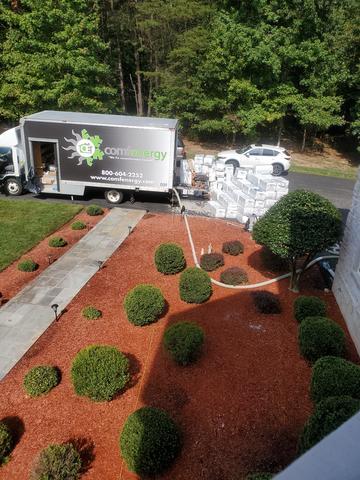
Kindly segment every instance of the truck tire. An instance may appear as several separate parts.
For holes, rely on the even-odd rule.
[[[17,196],[21,195],[23,191],[23,187],[21,182],[19,179],[15,178],[10,178],[8,179],[7,179],[4,186],[5,188],[6,193],[11,196]]]
[[[124,196],[123,192],[118,190],[113,189],[111,190],[106,190],[104,194],[106,199],[108,203],[114,204],[118,204],[122,202],[124,198]]]

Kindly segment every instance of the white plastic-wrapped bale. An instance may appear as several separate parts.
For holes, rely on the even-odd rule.
[[[194,157],[194,163],[201,164],[205,163],[204,162],[204,154],[196,154]]]
[[[264,175],[260,177],[259,178],[259,188],[264,191],[272,191],[270,190],[276,191],[276,187],[277,185],[275,181],[274,182],[274,177],[270,175]]]
[[[247,175],[248,175],[248,171],[247,170],[243,168],[238,167],[235,169],[235,173],[234,177],[238,179],[246,179]]]
[[[226,213],[226,208],[222,205],[218,204],[220,203],[216,201],[209,201],[207,204],[210,211],[210,214],[216,218],[224,218]]]
[[[255,174],[251,172],[249,172],[246,178],[249,182],[250,182],[255,186],[259,186],[259,175]]]
[[[266,192],[263,191],[258,187],[253,186],[253,187],[249,189],[248,194],[250,197],[255,199],[256,200],[264,201],[266,197]]]
[[[204,165],[210,166],[214,163],[215,159],[215,156],[213,155],[205,155],[204,160]]]
[[[225,171],[225,167],[224,163],[217,161],[215,164],[215,170],[219,172],[223,172]]]
[[[267,208],[267,209],[273,206],[276,202],[276,200],[274,199],[266,199],[265,202],[265,208]]]
[[[273,169],[272,165],[259,165],[254,167],[254,172],[255,174],[266,175],[272,174]]]
[[[219,195],[219,196],[218,200],[220,204],[226,207],[226,208],[230,207],[232,209],[237,209],[237,202],[234,201],[227,193],[223,192]]]
[[[237,201],[239,206],[246,208],[254,208],[255,204],[255,200],[251,198],[242,192],[239,193]]]
[[[276,191],[268,191],[264,192],[265,194],[265,200],[275,200],[276,198]]]

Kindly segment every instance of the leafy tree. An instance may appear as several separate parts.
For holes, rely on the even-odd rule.
[[[100,17],[96,1],[90,3],[85,0],[60,0],[56,2],[49,0],[22,0],[20,9],[13,11],[3,3],[0,9],[0,21],[8,26],[1,54],[1,62],[3,66],[0,76],[0,116],[16,121],[20,116],[44,109],[52,109],[105,112],[111,110],[115,105],[113,97],[114,91],[109,85],[110,72],[105,60],[107,53],[107,46],[100,37],[99,32]]]
[[[280,199],[255,225],[253,231],[253,237],[256,242],[267,247],[275,254],[289,261],[291,268],[291,276],[290,289],[296,292],[299,290],[299,282],[301,275],[316,253],[335,243],[342,237],[342,223],[340,213],[330,201],[317,194],[303,190],[298,190],[288,194]],[[298,271],[296,270],[300,263],[301,265]]]

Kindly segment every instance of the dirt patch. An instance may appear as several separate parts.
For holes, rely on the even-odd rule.
[[[4,304],[19,292],[24,286],[35,278],[47,268],[49,264],[54,262],[64,254],[106,215],[109,210],[104,210],[104,214],[100,216],[89,216],[84,211],[75,216],[66,224],[58,230],[47,237],[32,249],[25,254],[0,273],[0,292],[2,296],[0,299],[0,305]],[[18,270],[18,263],[26,259],[31,259],[40,266],[35,272],[22,272]],[[63,237],[68,243],[65,247],[58,248],[50,247],[48,243],[49,239],[55,236]],[[82,230],[72,230],[70,225],[76,221],[81,221],[87,225],[87,228]]]
[[[297,324],[293,318],[292,303],[296,295],[289,292],[287,280],[266,288],[279,296],[283,310],[282,315],[261,315],[256,311],[249,291],[234,291],[215,287],[211,299],[203,305],[188,305],[179,299],[178,286],[179,276],[164,276],[157,272],[153,263],[153,253],[157,245],[166,241],[177,242],[183,246],[189,267],[193,264],[182,217],[158,214],[145,217],[103,268],[88,283],[71,303],[60,321],[50,327],[1,383],[0,402],[0,418],[16,417],[23,426],[23,432],[8,464],[1,467],[0,478],[10,480],[27,478],[34,456],[50,443],[76,439],[91,446],[91,459],[83,479],[132,480],[138,477],[128,472],[119,454],[118,442],[119,434],[127,416],[143,404],[166,408],[178,423],[183,433],[184,444],[180,457],[169,471],[157,478],[176,480],[227,480],[242,479],[247,472],[255,470],[280,470],[294,459],[298,436],[313,407],[308,396],[311,367],[299,356],[297,340]],[[133,375],[131,386],[109,403],[95,403],[75,395],[70,378],[71,361],[81,348],[94,343],[114,345],[130,357]],[[242,228],[218,220],[194,217],[188,219],[193,232],[197,252],[211,244],[219,252],[223,241],[241,239],[246,252],[238,257],[226,256],[225,268],[236,265],[247,269],[250,282],[265,280],[257,254],[259,248]],[[203,355],[196,364],[189,367],[177,367],[164,351],[161,343],[164,330],[170,324],[180,320],[195,321],[203,327],[206,337]],[[145,327],[135,327],[127,321],[122,305],[124,294],[137,283],[153,283],[161,288],[169,305],[166,315],[155,324]],[[27,398],[22,388],[23,376],[29,368],[39,364],[54,364],[61,369],[62,383],[46,396],[35,399]],[[303,283],[303,293],[318,295],[327,301],[330,316],[345,327],[333,295],[310,287],[318,284],[315,270]],[[82,318],[81,309],[90,303],[103,312],[102,319],[91,321]],[[349,339],[349,359],[358,359]]]

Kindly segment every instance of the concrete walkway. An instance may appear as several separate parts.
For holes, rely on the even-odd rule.
[[[51,304],[58,304],[60,313],[98,270],[98,261],[106,261],[120,245],[129,234],[129,226],[135,227],[146,212],[142,210],[133,210],[114,208],[85,236],[66,253],[50,266],[12,299],[0,308],[0,380],[4,377],[51,324],[54,320],[54,313],[51,308]]]

